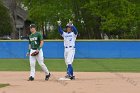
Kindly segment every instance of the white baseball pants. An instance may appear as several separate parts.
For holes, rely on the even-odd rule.
[[[69,48],[65,48],[64,53],[65,62],[68,67],[68,64],[72,64],[74,59],[75,52],[75,48],[71,48],[73,47]]]
[[[44,60],[43,53],[42,49],[40,49],[39,54],[36,56],[31,56],[29,57],[30,63],[30,76],[35,77],[35,70],[36,60],[37,60],[42,69],[45,73],[47,76],[49,73],[48,69],[44,63]],[[30,55],[37,50],[32,50],[31,48]]]

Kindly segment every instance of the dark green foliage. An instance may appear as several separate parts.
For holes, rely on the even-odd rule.
[[[39,27],[39,30],[43,30],[43,26],[48,22],[55,27],[54,31],[52,32],[47,32],[47,34],[48,38],[53,39],[53,37],[58,38],[60,38],[59,34],[55,34],[57,33],[57,25],[56,21],[60,19],[63,23],[62,25],[64,28],[69,19],[73,20],[74,23],[78,29],[79,33],[79,37],[77,38],[84,39],[104,39],[103,35],[106,34],[110,38],[117,39],[136,39],[140,38],[140,32],[139,34],[140,28],[140,4],[139,0],[81,0],[39,0],[41,1],[35,0],[23,0],[25,5],[29,8],[29,19],[35,21]]]

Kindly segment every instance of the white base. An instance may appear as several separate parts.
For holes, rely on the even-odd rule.
[[[57,80],[70,80],[72,79],[64,78],[60,78]]]

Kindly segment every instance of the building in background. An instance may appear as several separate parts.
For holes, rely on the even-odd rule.
[[[9,10],[10,16],[12,20],[13,28],[13,33],[11,34],[11,38],[14,39],[20,39],[22,35],[23,36],[26,36],[25,26],[25,22],[27,18],[27,12],[25,8],[23,8],[20,1],[17,2],[17,0],[2,0],[5,7]]]

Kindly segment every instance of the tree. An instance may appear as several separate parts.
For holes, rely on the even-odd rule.
[[[48,22],[50,25],[54,25],[55,26],[58,20],[60,20],[64,23],[62,24],[66,24],[71,17],[72,13],[72,11],[69,7],[69,2],[71,1],[67,0],[64,0],[64,1],[63,5],[61,1],[63,0],[39,0],[41,1],[35,0],[23,0],[23,3],[27,6],[29,11],[29,15],[28,17],[29,19],[34,21],[38,26],[38,30],[42,30],[43,32],[47,32],[48,37],[49,36],[48,38],[52,36],[52,37],[57,38],[58,38],[59,34],[51,34],[54,32],[48,32],[43,30],[47,30],[43,28],[47,26],[46,25]]]
[[[136,5],[136,20],[135,25],[132,30],[133,31],[135,36],[136,36],[136,38],[140,39],[140,0],[129,0],[130,2]]]
[[[116,1],[112,0],[90,0],[90,3],[86,4],[87,9],[89,9],[92,13],[92,15],[96,17],[97,20],[100,24],[99,28],[101,29],[99,30],[105,33],[111,38],[111,36],[116,35],[120,36],[118,37],[121,38],[125,38],[125,34],[128,32],[131,32],[131,29],[135,26],[132,24],[134,24],[136,20],[136,15],[135,17],[136,12],[136,8],[135,4],[133,4],[130,2],[126,0],[114,0]]]
[[[137,35],[139,31],[139,13],[139,6],[134,3],[136,1],[138,2],[139,0],[131,1],[133,0],[81,0],[39,0],[23,0],[23,2],[28,8],[29,14],[28,19],[31,20],[35,21],[35,22],[38,26],[38,30],[44,31],[43,32],[43,33],[47,33],[47,38],[60,38],[59,34],[56,34],[55,30],[57,30],[57,25],[56,21],[60,19],[63,23],[63,27],[65,27],[65,25],[68,21],[69,19],[73,20],[74,23],[78,29],[80,36],[77,38],[86,39],[102,39],[104,38],[103,34],[107,34],[109,38],[138,38],[139,35]],[[53,30],[55,31],[51,32],[45,31],[44,26],[46,29],[46,24],[53,25],[55,29]]]

